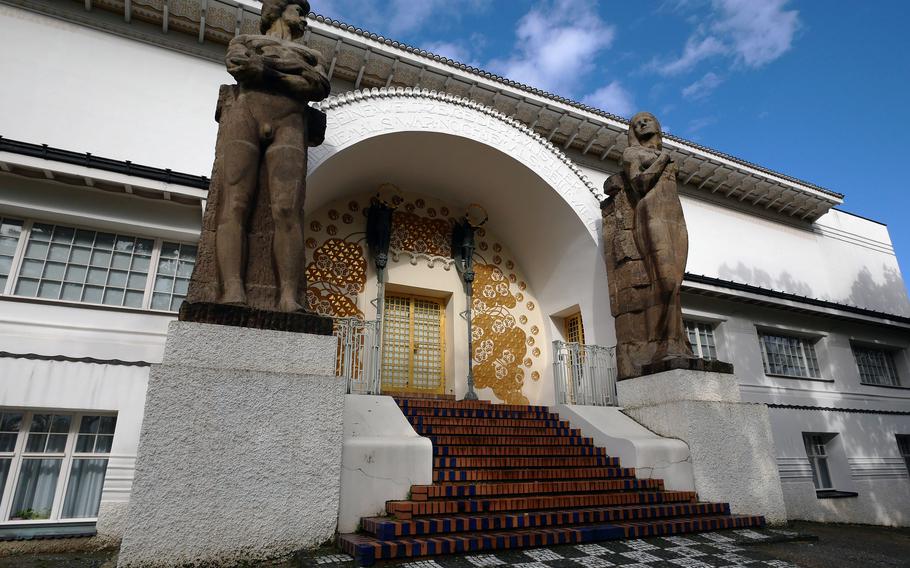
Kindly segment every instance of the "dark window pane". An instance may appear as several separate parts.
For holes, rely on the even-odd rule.
[[[71,420],[71,416],[67,415],[55,415],[53,419],[51,430],[52,433],[68,433],[70,428]]]
[[[97,433],[100,421],[100,416],[83,416],[81,420],[79,432],[82,433]]]
[[[93,450],[94,441],[95,437],[89,434],[90,435],[79,435],[77,439],[76,447],[75,452],[80,453],[91,453]]]
[[[113,434],[115,429],[116,423],[116,417],[112,416],[105,416],[100,418],[100,427],[98,432],[102,434]]]
[[[67,434],[53,434],[49,435],[46,452],[49,453],[62,453],[65,451],[67,439]]]
[[[0,431],[7,432],[18,432],[21,426],[23,413],[6,413],[0,414]]]
[[[14,452],[18,434],[14,433],[0,433],[0,452]]]
[[[25,451],[28,452],[36,452],[43,453],[47,442],[47,434],[29,434]]]
[[[10,459],[0,459],[0,500],[2,500],[4,496],[4,491],[6,484],[12,460]]]
[[[98,435],[95,449],[95,453],[110,453],[112,446],[113,436],[105,435]]]
[[[29,432],[48,432],[50,427],[51,415],[47,414],[34,414],[31,423]]]

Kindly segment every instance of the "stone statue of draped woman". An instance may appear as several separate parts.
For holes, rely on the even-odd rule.
[[[620,378],[627,378],[643,374],[643,367],[666,361],[694,358],[683,324],[680,295],[688,253],[688,234],[677,188],[677,165],[662,147],[662,134],[659,122],[651,113],[642,112],[635,115],[629,124],[628,145],[621,157],[622,172],[610,178],[604,186],[612,199],[605,201],[603,208],[612,311],[616,319],[617,341],[617,360]]]

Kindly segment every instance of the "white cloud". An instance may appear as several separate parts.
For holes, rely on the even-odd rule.
[[[688,71],[703,60],[713,56],[726,53],[728,49],[718,38],[711,36],[699,38],[692,36],[687,41],[682,54],[677,58],[663,62],[653,61],[650,66],[656,69],[663,75],[675,75]]]
[[[689,100],[699,100],[705,98],[713,92],[724,80],[713,72],[708,72],[701,78],[686,87],[682,89],[682,95]]]
[[[492,60],[487,67],[508,78],[545,90],[571,96],[575,88],[589,72],[593,72],[597,55],[612,44],[616,29],[602,20],[591,3],[584,0],[553,0],[539,3],[519,20],[515,31],[516,41],[511,57]]]
[[[715,5],[723,16],[712,26],[713,30],[727,37],[738,60],[750,67],[760,67],[778,58],[790,49],[794,35],[800,26],[797,10],[783,10],[788,0],[716,0]]]
[[[687,131],[691,136],[697,133],[701,130],[707,127],[716,123],[717,119],[713,116],[704,117],[696,118],[690,121],[687,126]]]
[[[393,37],[417,30],[434,18],[443,17],[457,20],[464,11],[481,11],[489,7],[489,0],[310,0],[312,8],[316,13],[376,32]]]
[[[618,81],[614,81],[585,96],[582,100],[584,104],[601,109],[614,114],[628,118],[634,114],[636,108],[631,93],[627,90]]]
[[[711,14],[707,19],[709,24],[700,24],[687,40],[682,53],[676,58],[651,60],[649,68],[663,75],[675,75],[689,71],[702,61],[715,56],[726,56],[748,67],[757,68],[774,61],[791,48],[793,38],[800,27],[798,11],[784,9],[789,0],[713,0]]]
[[[460,63],[467,63],[471,58],[471,53],[469,48],[459,43],[453,42],[439,41],[441,42],[431,42],[422,44],[420,47],[425,50],[438,55],[449,58]]]

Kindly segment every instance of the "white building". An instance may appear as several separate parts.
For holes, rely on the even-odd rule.
[[[0,538],[37,531],[76,532],[94,527],[104,538],[120,538],[129,499],[149,367],[160,361],[168,322],[173,320],[191,273],[218,125],[212,120],[219,84],[232,82],[222,63],[226,43],[236,33],[257,29],[257,3],[245,0],[131,1],[6,0],[0,7],[0,77],[0,218]],[[478,314],[474,359],[479,395],[493,401],[555,404],[558,395],[554,340],[615,345],[602,252],[599,199],[625,145],[625,122],[615,116],[320,17],[313,19],[306,40],[328,58],[334,95],[320,106],[328,115],[327,143],[310,151],[306,231],[313,305],[330,315],[375,319],[376,278],[364,241],[364,209],[380,183],[394,183],[403,193],[386,290],[386,350],[383,362],[383,391],[465,394],[468,350],[464,323],[465,295],[448,255],[447,222],[476,202],[490,214],[479,241],[478,292],[487,301]],[[835,208],[843,195],[672,136],[665,143],[677,156],[690,244],[683,308],[699,353],[733,363],[744,401],[769,403],[780,474],[789,518],[910,526],[910,304],[886,226]]]

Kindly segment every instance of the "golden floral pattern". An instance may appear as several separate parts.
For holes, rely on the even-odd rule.
[[[310,309],[320,314],[336,317],[364,317],[363,313],[357,306],[357,296],[363,291],[366,281],[366,271],[367,265],[363,249],[359,243],[332,238],[316,248],[306,269],[306,276],[308,284],[307,293],[307,300]]]
[[[393,229],[391,237],[391,248],[399,250],[425,254],[430,256],[451,257],[451,225],[448,220],[426,218],[409,211],[398,211],[393,214]],[[406,204],[406,209],[414,210],[413,204]]]
[[[474,327],[472,332],[474,340],[474,375],[477,388],[491,388],[497,397],[509,404],[527,404],[528,400],[521,392],[525,377],[525,370],[521,367],[527,354],[526,333],[517,323],[515,316],[509,311],[519,305],[510,288],[509,283],[499,268],[489,264],[479,264],[475,266],[474,297],[472,306]]]

